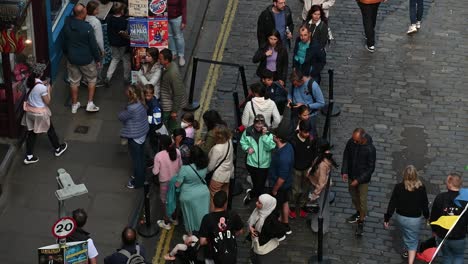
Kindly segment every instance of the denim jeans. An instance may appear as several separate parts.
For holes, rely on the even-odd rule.
[[[113,46],[111,47],[112,53],[112,59],[108,69],[106,78],[109,80],[112,78],[113,74],[117,67],[118,63],[122,60],[124,73],[123,72],[124,80],[127,80],[126,81],[130,80],[130,54],[131,53],[127,52],[127,46],[121,47],[117,47]]]
[[[169,48],[172,52],[173,55],[177,55],[182,57],[184,56],[185,44],[183,32],[180,27],[182,22],[182,16],[173,19],[169,19],[169,35],[168,33]]]
[[[363,23],[364,27],[365,35],[367,39],[367,45],[368,47],[376,45],[375,44],[375,29],[376,21],[378,10],[380,3],[372,4],[364,4],[360,2],[358,2],[362,15]]]
[[[146,144],[139,144],[133,139],[128,138],[128,145],[129,151],[133,165],[133,177],[134,175],[133,185],[137,188],[143,187],[145,180],[145,168],[144,145]]]
[[[442,263],[445,264],[463,264],[464,262],[465,239],[455,240],[449,240],[447,239],[444,243],[441,249],[442,257]],[[442,239],[437,237],[436,239],[438,245],[442,240]]]
[[[409,0],[409,8],[410,18],[411,24],[416,24],[417,21],[421,21],[422,20],[423,10],[423,0]]]

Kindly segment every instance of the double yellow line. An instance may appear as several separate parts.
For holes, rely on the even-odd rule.
[[[217,40],[213,54],[212,60],[217,61],[222,61],[226,44],[232,28],[232,24],[237,10],[239,0],[229,0]],[[212,97],[216,87],[217,81],[219,75],[220,65],[211,64],[200,97],[200,107],[196,114],[196,118],[200,123],[200,127],[203,127],[204,122],[202,118],[202,114],[209,109]],[[174,230],[174,226],[170,230],[162,229],[160,237],[156,247],[156,252],[152,261],[153,264],[165,264],[164,255],[169,252]],[[199,138],[201,134],[201,128],[197,132],[197,137]]]
[[[211,60],[218,61],[222,61],[227,41],[231,31],[233,20],[234,20],[238,5],[238,0],[229,0],[221,27],[215,47],[215,49]],[[200,123],[200,127],[203,127],[204,123],[202,118],[202,114],[208,110],[216,87],[220,69],[220,65],[211,64],[200,96],[200,107],[195,114],[197,119]],[[197,132],[197,138],[201,137],[201,128]]]

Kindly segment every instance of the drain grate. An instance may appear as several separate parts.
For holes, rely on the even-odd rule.
[[[74,131],[74,133],[81,134],[87,134],[89,130],[89,126],[86,126],[80,125],[76,127]]]

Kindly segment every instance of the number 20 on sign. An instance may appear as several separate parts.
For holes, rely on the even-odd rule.
[[[52,232],[53,236],[59,239],[65,238],[72,234],[75,231],[76,227],[76,223],[74,219],[70,217],[65,217],[61,218],[54,224],[52,228]]]

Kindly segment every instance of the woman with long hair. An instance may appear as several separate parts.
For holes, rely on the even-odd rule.
[[[310,196],[310,200],[318,204],[319,207],[322,207],[325,199],[328,198],[325,189],[330,177],[331,170],[339,166],[333,158],[333,155],[330,150],[330,145],[327,143],[319,147],[318,156],[313,162],[312,166],[308,173],[308,177],[313,187],[313,191],[312,191]],[[325,204],[324,208],[321,208],[320,212],[323,217],[323,232],[327,234],[328,230],[330,217],[329,216],[329,204],[328,200]],[[311,227],[313,232],[318,232],[318,223],[319,213],[315,214],[312,214],[311,223]]]
[[[146,108],[144,104],[144,98],[142,89],[134,85],[130,85],[126,90],[126,94],[128,99],[128,103],[125,109],[118,114],[118,119],[122,122],[123,126],[120,133],[121,137],[128,140],[129,153],[133,164],[133,175],[126,186],[131,189],[143,187],[145,179],[145,166],[144,147],[149,127]]]
[[[324,49],[328,41],[328,20],[326,16],[324,11],[320,5],[313,5],[309,11],[306,20],[306,24],[309,29],[311,33],[311,37],[312,41],[318,43],[321,49]]]
[[[189,164],[182,166],[176,177],[176,186],[181,189],[179,199],[183,217],[185,229],[188,235],[192,235],[193,231],[198,231],[202,220],[205,215],[209,213],[210,193],[205,180],[205,176],[207,172],[208,160],[207,156],[202,149],[197,146],[190,147],[190,153]]]
[[[161,71],[161,67],[158,61],[159,54],[159,50],[156,48],[149,48],[146,53],[144,63],[141,68],[137,75],[138,81],[141,85],[145,86],[145,85],[149,84],[153,85],[154,89],[154,94],[158,100],[160,96],[160,85]]]
[[[209,110],[204,113],[202,117],[205,125],[207,129],[206,137],[202,140],[198,140],[196,143],[207,155],[215,144],[214,135],[213,130],[216,126],[221,125],[227,126],[227,123],[223,120],[218,112],[214,110]]]
[[[262,78],[262,74],[266,68],[272,72],[273,72],[273,81],[277,81],[284,87],[287,79],[288,67],[288,54],[286,48],[284,48],[281,40],[280,33],[276,30],[274,30],[267,35],[266,45],[258,49],[252,59],[253,63],[259,63],[256,73],[258,77]]]
[[[414,263],[416,252],[418,245],[420,229],[422,221],[422,214],[426,220],[429,216],[428,201],[425,187],[418,177],[417,169],[412,165],[408,165],[403,172],[403,181],[395,185],[389,203],[387,211],[384,217],[384,227],[388,229],[390,219],[395,211],[395,219],[403,235],[403,240],[406,251],[402,254],[408,257],[408,263],[410,264]]]
[[[180,152],[177,148],[171,137],[167,135],[161,135],[159,139],[160,151],[155,155],[154,159],[154,163],[152,171],[154,175],[158,175],[160,190],[160,197],[162,204],[162,212],[166,212],[166,195],[168,191],[169,183],[172,179],[179,171],[182,165],[182,161]],[[171,227],[169,220],[169,217],[166,213],[163,220],[158,220],[157,222],[160,227],[169,230]]]
[[[51,115],[51,112],[48,106],[51,101],[51,87],[48,81],[43,80],[43,72],[47,65],[36,63],[31,68],[31,72],[26,82],[28,90],[23,107],[25,112],[21,124],[26,127],[27,131],[26,144],[26,154],[23,163],[27,165],[38,162],[39,158],[33,154],[34,147],[37,135],[46,132],[57,157],[61,156],[67,148],[67,143],[60,144],[57,135],[50,119]]]
[[[229,185],[230,179],[234,177],[234,162],[233,164],[234,157],[233,146],[231,141],[232,135],[230,130],[225,126],[218,126],[213,129],[215,144],[208,154],[209,161],[208,170],[213,176],[209,182],[209,188],[211,197],[210,210],[212,212],[215,208],[213,202],[214,194],[221,190],[225,191],[229,196]],[[225,208],[226,210],[227,203],[226,202]]]

